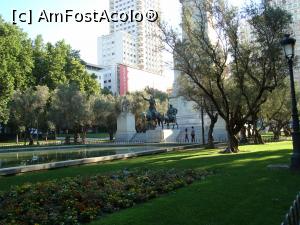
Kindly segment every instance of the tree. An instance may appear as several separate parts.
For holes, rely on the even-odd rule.
[[[120,107],[120,103],[117,97],[116,97],[112,95],[98,95],[94,102],[93,110],[95,117],[95,124],[102,127],[105,127],[110,136],[110,140],[113,140],[114,134],[116,132],[117,128],[117,119],[121,111]]]
[[[37,138],[39,133],[39,128],[40,116],[44,113],[47,103],[49,99],[49,91],[48,87],[44,86],[37,86],[34,88],[29,88],[24,91],[16,91],[13,97],[11,104],[11,120],[18,126],[19,130],[24,126],[26,134],[25,143],[28,136],[29,137],[31,146],[33,144],[32,129],[36,128]],[[18,135],[17,138],[18,140]]]
[[[196,109],[199,111],[203,109],[210,119],[210,123],[208,133],[207,146],[210,148],[214,148],[214,140],[213,135],[214,127],[218,120],[218,112],[216,112],[216,110],[214,106],[210,101],[208,97],[202,92],[197,89],[194,84],[185,77],[181,76],[179,79],[180,86],[179,87],[179,95],[190,101],[192,101],[196,103]]]
[[[73,84],[63,84],[58,87],[54,92],[52,97],[52,101],[51,105],[50,114],[51,121],[55,123],[57,127],[64,130],[68,134],[70,130],[74,130],[74,142],[77,143],[78,135],[81,131],[83,134],[83,143],[85,140],[86,128],[92,124],[93,118],[91,108],[90,100],[86,93],[80,91],[77,85]],[[68,135],[66,137],[66,144],[70,144],[70,136]]]
[[[46,85],[47,83],[45,80],[48,74],[48,63],[46,59],[47,55],[46,49],[44,44],[43,39],[41,35],[38,35],[33,42],[32,46],[33,52],[33,59],[34,67],[32,71],[32,74],[35,80],[35,84],[38,85]]]
[[[175,65],[175,69],[182,72],[182,75],[191,79],[197,89],[205,94],[214,106],[218,113],[225,121],[228,139],[228,147],[225,152],[239,152],[237,136],[250,116],[260,111],[261,105],[266,101],[268,96],[284,78],[286,73],[286,67],[285,62],[282,56],[280,42],[285,30],[291,22],[291,17],[285,10],[278,8],[274,8],[267,5],[258,6],[253,4],[247,7],[244,13],[240,15],[236,9],[225,5],[222,0],[208,1],[191,0],[193,7],[184,7],[182,28],[184,34],[181,40],[177,33],[171,29],[162,26],[164,40],[174,53]],[[253,41],[241,40],[239,34],[241,26],[241,17],[242,17],[251,25]],[[208,26],[213,33],[213,37],[209,37],[208,32]]]
[[[157,89],[153,88],[146,87],[144,91],[149,95],[153,95],[155,99],[159,99],[161,101],[159,102],[164,102],[168,100],[168,94]]]
[[[54,45],[50,43],[44,44],[41,36],[37,36],[33,44],[33,54],[34,64],[33,75],[37,84],[42,85],[47,85],[51,90],[55,90],[59,85],[69,83],[74,83],[79,87],[80,91],[84,91],[89,95],[98,94],[100,90],[99,85],[95,77],[91,75],[86,71],[84,62],[80,58],[79,51],[72,49],[70,45],[66,44],[65,41],[59,41]]]
[[[31,74],[32,66],[33,68],[31,43],[27,36],[21,29],[16,26],[6,23],[0,16],[0,123],[7,123],[9,116],[9,112],[8,105],[13,95],[14,91],[18,89],[23,90],[30,85],[33,81]]]
[[[272,98],[268,98],[268,100],[262,105],[262,109],[260,113],[259,114],[261,122],[262,124],[263,122],[263,127],[269,127],[272,132],[273,132],[275,140],[279,140],[281,134],[281,130],[284,129],[289,133],[289,126],[291,119],[291,106],[290,91],[289,86],[287,81],[273,92]],[[299,90],[297,90],[297,94],[299,99]]]
[[[106,87],[102,88],[104,89],[101,88],[101,94],[106,95],[113,95],[113,93]]]

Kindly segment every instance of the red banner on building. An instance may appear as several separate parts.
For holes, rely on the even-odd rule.
[[[120,96],[125,96],[128,91],[128,71],[127,66],[123,65],[120,65],[120,75],[119,73],[120,79]]]

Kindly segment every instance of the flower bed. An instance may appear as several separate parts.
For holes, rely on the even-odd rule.
[[[101,216],[106,213],[111,213],[124,208],[128,208],[138,203],[144,202],[157,196],[192,183],[196,180],[203,179],[212,173],[207,171],[187,170],[183,170],[179,171],[174,169],[164,170],[147,170],[134,170],[130,171],[126,170],[112,174],[87,177],[80,177],[66,178],[62,180],[55,180],[33,184],[27,184],[12,188],[11,190],[0,195],[0,224],[52,224],[77,224],[86,223]]]

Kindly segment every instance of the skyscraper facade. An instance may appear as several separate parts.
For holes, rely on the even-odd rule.
[[[162,62],[162,42],[159,36],[160,31],[156,23],[144,20],[141,22],[122,22],[122,21],[110,23],[110,34],[99,38],[98,41],[98,64],[105,66],[120,63],[132,66],[145,71],[157,74],[162,74],[163,63]],[[149,10],[155,10],[160,16],[160,7],[159,0],[110,0],[110,12],[128,13],[132,10],[136,12],[140,12],[144,15]]]

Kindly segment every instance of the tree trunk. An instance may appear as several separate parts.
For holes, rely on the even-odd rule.
[[[27,143],[27,128],[25,128],[24,137],[24,145],[28,144]]]
[[[29,139],[29,144],[30,146],[34,145],[34,141],[31,133],[29,129],[26,130],[27,136]],[[26,140],[25,143],[26,145]]]
[[[239,146],[237,137],[233,134],[229,134],[228,132],[228,151],[232,153],[236,153],[239,152],[239,148],[238,148]]]
[[[209,127],[207,145],[208,148],[214,148],[214,142],[213,133],[214,125],[212,122]]]
[[[251,138],[252,137],[251,124],[248,124],[247,127],[247,138]]]
[[[253,133],[254,137],[254,144],[265,144],[260,133],[256,130],[255,129]]]
[[[0,134],[4,134],[4,123],[0,123]]]
[[[32,136],[32,134],[30,134],[29,137],[29,144],[30,146],[34,145],[34,140]]]
[[[264,144],[263,140],[262,139],[261,135],[257,129],[256,121],[253,121],[253,132],[254,144]]]
[[[70,140],[69,131],[70,130],[66,129],[66,135],[65,140],[65,144],[69,145],[70,143],[71,145]]]
[[[265,142],[264,142],[261,134],[259,132],[257,137],[258,139],[258,143],[261,144],[265,144]]]
[[[292,133],[290,128],[287,126],[285,126],[283,131],[285,136],[287,137],[291,136],[291,132]]]
[[[241,144],[245,144],[249,142],[248,141],[246,133],[247,130],[245,126],[243,126],[240,132],[240,142]]]
[[[208,148],[214,148],[214,140],[213,135],[214,127],[218,119],[218,114],[215,115],[211,117],[210,118],[211,122],[209,127],[208,136]]]
[[[113,130],[109,130],[109,133],[110,141],[113,141],[114,135],[114,134]]]
[[[75,130],[74,133],[74,144],[78,144],[78,141],[79,135],[77,130]]]
[[[226,126],[228,139],[228,146],[224,151],[224,153],[238,153],[239,151],[239,143],[235,133],[234,133],[232,128],[230,127],[234,127],[229,125],[231,124],[227,124]]]
[[[16,144],[19,144],[19,135],[17,131],[16,136]]]
[[[36,129],[37,135],[36,140],[38,146],[39,144],[39,125],[37,121],[37,128]]]
[[[86,132],[87,134],[86,129],[84,126],[82,129],[82,144],[86,144]]]
[[[279,141],[280,137],[280,132],[281,134],[280,130],[278,131],[277,129],[273,129],[274,141]]]

